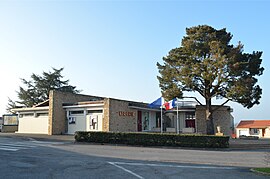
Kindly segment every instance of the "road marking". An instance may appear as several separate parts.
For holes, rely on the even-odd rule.
[[[107,162],[110,164],[125,171],[126,172],[131,174],[136,177],[140,179],[145,179],[143,177],[127,169],[116,164],[115,163],[117,162]]]
[[[14,144],[8,143],[10,144],[4,143],[6,144],[0,144],[1,148],[0,146],[0,150],[13,151],[17,151],[23,149],[29,149],[34,147],[38,147],[36,146],[28,146],[27,144],[23,145]]]
[[[15,146],[9,145],[11,146],[2,146],[0,147],[5,148],[18,149],[27,149],[29,147],[25,146]]]
[[[0,150],[11,151],[16,151],[20,149],[10,148],[0,147]]]
[[[33,140],[35,141],[31,141],[32,143],[41,144],[46,144],[47,146],[47,144],[51,145],[55,145],[59,144],[60,145],[64,144],[64,142],[55,142],[43,141],[39,141]]]
[[[180,165],[162,164],[157,164],[141,163],[137,163],[119,162],[109,162],[108,160],[108,163],[116,167],[121,169],[126,172],[140,179],[144,179],[143,177],[119,165],[141,166],[159,167],[182,168],[199,169],[215,169],[226,170],[230,170],[237,169],[234,167],[227,167],[211,166],[207,166],[193,165],[187,166],[189,165]]]
[[[11,151],[16,151],[24,149],[28,149],[38,147],[39,145],[28,141],[20,142],[13,142],[7,141],[9,142],[1,141],[0,144],[0,150]]]
[[[0,141],[0,150],[13,151],[17,151],[23,149],[28,149],[35,148],[39,146],[43,146],[44,147],[53,145],[56,143],[34,143],[30,142],[32,143],[27,142],[18,144],[19,143],[1,143]]]
[[[227,167],[211,166],[205,166],[193,165],[195,166],[191,165],[190,166],[186,165],[178,165],[162,164],[157,164],[141,163],[134,163],[118,162],[110,162],[115,164],[118,165],[123,165],[140,166],[146,166],[159,167],[163,167],[180,168],[186,168],[203,169],[215,169],[228,170],[232,170],[236,168],[233,167]]]
[[[9,147],[7,146],[16,147],[25,147],[26,145],[27,144],[21,144],[13,143],[15,144],[8,143],[4,143],[6,144],[1,143],[2,147],[3,146]],[[36,147],[36,145],[27,145],[27,147],[30,148]]]
[[[38,141],[30,138],[30,141],[12,142],[9,139],[3,138],[0,141],[0,150],[11,151],[17,151],[23,149],[27,149],[34,148],[40,146],[45,146],[60,145],[65,143],[63,142],[58,142],[42,141]]]

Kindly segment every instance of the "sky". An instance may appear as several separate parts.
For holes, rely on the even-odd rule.
[[[143,1],[99,1],[83,0],[79,1],[71,0],[0,0],[0,115],[5,114],[8,98],[18,100],[16,91],[22,86],[21,78],[29,80],[32,73],[39,74],[50,71],[54,68],[64,68],[63,74],[65,79],[70,80],[70,84],[75,86],[85,94],[144,102],[149,103],[160,97],[161,93],[157,79],[158,71],[156,63],[162,63],[162,57],[166,56],[171,49],[179,47],[186,28],[199,25],[209,25],[217,29],[225,28],[234,35],[231,44],[237,44],[240,40],[244,45],[244,52],[263,51],[262,60],[262,65],[265,69],[263,75],[257,78],[263,91],[260,105],[247,109],[236,103],[232,102],[228,103],[234,110],[232,114],[236,123],[244,119],[270,119],[270,114],[268,105],[270,84],[269,59],[270,48],[269,44],[270,40],[269,32],[270,2],[264,1],[245,1],[241,0],[229,1],[216,1],[212,0],[206,1],[193,0],[189,1],[157,1],[153,0]],[[202,98],[198,95],[193,93],[185,93],[186,96],[195,96],[203,102]],[[223,100],[216,100],[213,104],[221,104]]]

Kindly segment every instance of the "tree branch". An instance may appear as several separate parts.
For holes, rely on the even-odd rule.
[[[205,96],[202,90],[197,87],[195,89],[198,93],[204,97],[205,97]]]
[[[216,108],[212,110],[212,112],[216,111],[222,107],[223,106],[231,100],[229,99],[227,99],[227,100]]]
[[[184,97],[181,98],[192,98],[196,100],[196,102],[197,102],[201,105],[203,104],[195,97],[182,96]]]

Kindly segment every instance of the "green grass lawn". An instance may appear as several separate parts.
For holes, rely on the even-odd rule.
[[[265,173],[269,173],[270,175],[270,168],[254,168],[255,171],[264,172]]]

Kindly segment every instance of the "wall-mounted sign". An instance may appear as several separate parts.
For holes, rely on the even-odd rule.
[[[125,116],[134,117],[135,116],[135,112],[128,112],[124,111],[120,111],[118,112],[119,116]]]
[[[75,124],[76,122],[76,118],[74,117],[69,117],[68,120],[69,120],[69,124]]]
[[[3,124],[8,126],[9,125],[18,125],[18,116],[16,115],[3,115],[3,119],[1,120],[3,120]]]

